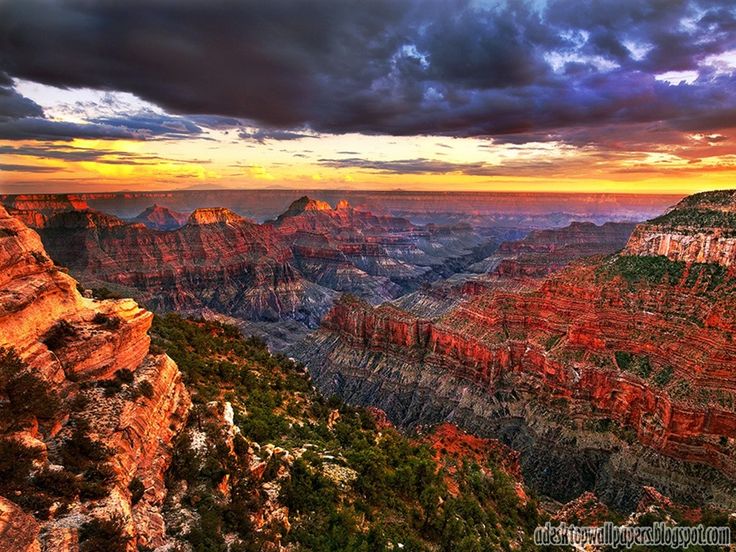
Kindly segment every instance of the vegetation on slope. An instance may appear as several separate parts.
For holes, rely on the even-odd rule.
[[[76,415],[86,407],[81,396],[63,402],[44,380],[38,378],[12,350],[0,348],[0,396],[7,399],[0,402],[0,495],[9,497],[26,511],[42,520],[63,513],[79,501],[100,499],[108,495],[110,482],[115,477],[108,462],[114,453],[105,444],[90,437],[88,423]],[[72,430],[49,454],[49,460],[55,464],[54,470],[45,464],[42,449],[15,438],[13,433],[33,426],[34,419],[42,423],[48,423],[62,413],[67,413]]]
[[[663,226],[668,228],[683,227],[703,229],[712,228],[722,228],[728,230],[736,230],[736,213],[716,209],[704,208],[678,208],[670,211],[650,221],[651,224]]]
[[[599,280],[609,280],[615,277],[620,277],[631,287],[638,284],[655,285],[661,283],[671,285],[680,285],[690,288],[697,288],[697,291],[710,292],[725,284],[734,285],[727,276],[729,268],[713,263],[687,263],[683,261],[672,260],[665,256],[637,256],[619,255],[611,258],[609,262],[601,263],[596,272]]]
[[[164,350],[178,363],[195,402],[189,428],[206,435],[207,454],[199,453],[188,430],[177,446],[168,484],[175,495],[182,479],[188,483],[178,505],[195,512],[186,537],[197,551],[229,550],[259,550],[267,543],[279,542],[305,550],[467,550],[531,550],[530,536],[540,520],[534,501],[522,501],[516,494],[513,480],[496,465],[480,465],[474,461],[462,462],[453,476],[460,493],[452,493],[428,446],[411,440],[391,428],[379,428],[368,411],[323,398],[313,388],[303,368],[282,355],[271,355],[261,340],[242,338],[236,328],[211,322],[190,321],[174,315],[155,318],[153,329],[155,346]],[[235,436],[231,453],[225,432],[207,414],[213,407],[209,401],[230,401],[240,433]],[[253,521],[264,518],[264,511],[287,506],[288,524],[265,515],[270,521],[265,527]],[[254,471],[252,457],[254,451],[264,457],[263,450],[272,450],[266,467]],[[231,491],[222,492],[223,480]]]

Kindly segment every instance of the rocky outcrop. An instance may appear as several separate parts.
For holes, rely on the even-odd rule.
[[[327,202],[319,200],[312,199],[307,196],[303,196],[293,202],[292,202],[288,209],[279,217],[281,219],[293,216],[297,216],[303,213],[313,211],[329,211],[333,208]]]
[[[24,512],[17,505],[0,496],[0,551],[5,552],[41,552],[41,547],[38,539],[40,530],[39,525],[32,516]]]
[[[279,228],[281,232],[286,234],[303,231],[325,234],[337,235],[342,231],[344,239],[347,235],[360,236],[367,234],[384,234],[398,232],[407,232],[417,229],[408,219],[382,215],[376,215],[371,212],[352,208],[347,202],[341,202],[339,208],[333,209],[328,203],[303,196],[292,203],[284,213],[271,223]]]
[[[186,224],[193,225],[224,224],[238,224],[245,221],[245,219],[225,208],[201,208],[195,210],[189,217]]]
[[[148,331],[153,316],[129,299],[99,301],[81,296],[73,279],[55,267],[48,257],[37,234],[0,208],[0,348],[17,352],[28,374],[58,395],[60,402],[49,418],[3,419],[1,441],[26,443],[41,454],[34,462],[33,473],[66,471],[65,458],[60,452],[84,427],[85,437],[112,451],[104,497],[96,490],[93,498],[68,491],[68,505],[34,520],[25,491],[0,498],[0,550],[64,550],[77,550],[79,526],[93,519],[107,519],[119,515],[131,546],[158,546],[166,543],[165,527],[158,512],[165,496],[163,476],[169,464],[171,441],[185,423],[190,403],[177,366],[168,356],[150,353]],[[96,214],[80,210],[71,220],[86,228],[95,227]],[[145,493],[133,504],[129,486],[135,477],[144,482]],[[106,392],[121,374],[132,374],[125,385],[116,382],[118,392]],[[20,497],[29,513],[20,513],[21,507],[10,502]],[[68,228],[70,217],[65,214],[56,222]],[[87,404],[82,410],[73,405]]]
[[[635,507],[645,485],[652,485],[665,494],[694,503],[713,502],[735,505],[736,457],[733,441],[736,430],[735,274],[717,265],[676,263],[660,257],[616,256],[576,263],[558,273],[519,289],[492,286],[434,318],[422,318],[389,304],[374,308],[353,298],[344,299],[325,317],[322,329],[291,353],[306,362],[320,389],[353,402],[381,407],[395,423],[408,427],[448,420],[477,435],[499,438],[520,452],[525,479],[541,491],[565,502],[591,489],[607,504],[623,509]]]
[[[736,264],[736,191],[724,191],[699,194],[686,198],[664,215],[637,227],[624,252],[629,255],[648,256],[664,256],[672,260],[699,263],[713,263],[725,266]]]

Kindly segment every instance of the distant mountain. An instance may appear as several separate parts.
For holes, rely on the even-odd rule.
[[[188,217],[186,214],[175,211],[160,205],[155,204],[142,212],[131,221],[141,223],[152,229],[159,230],[173,230],[182,226],[186,221]]]
[[[271,324],[294,320],[307,327],[316,327],[339,293],[353,293],[377,305],[480,260],[499,243],[493,235],[481,235],[468,226],[417,226],[404,219],[352,208],[345,200],[336,207],[305,196],[294,201],[275,221],[260,225],[222,207],[197,208],[188,216],[154,204],[130,222],[80,205],[78,209],[63,211],[51,208],[37,227],[51,257],[91,288],[107,287],[125,295],[132,295],[152,309],[221,314],[252,322]],[[41,215],[29,208],[23,212],[27,221]]]

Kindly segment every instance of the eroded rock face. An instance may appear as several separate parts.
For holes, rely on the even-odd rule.
[[[41,228],[49,216],[63,212],[90,209],[83,194],[22,194],[14,196],[2,196],[2,201],[5,207],[12,215],[17,217],[30,227]]]
[[[629,223],[615,223],[611,222],[598,226],[589,222],[573,222],[567,227],[533,231],[522,240],[504,242],[493,255],[470,267],[473,272],[492,272],[502,276],[542,277],[563,267],[573,260],[587,256],[613,253],[623,249],[636,225]]]
[[[422,318],[389,304],[375,308],[354,299],[344,299],[325,317],[322,329],[292,353],[306,362],[319,388],[327,394],[338,394],[348,401],[382,408],[395,423],[410,427],[447,420],[479,435],[499,438],[520,452],[525,479],[542,492],[566,502],[591,489],[606,503],[620,509],[634,508],[647,484],[669,496],[695,503],[735,504],[736,366],[736,279],[733,272],[715,265],[680,264],[645,256],[626,256],[579,262],[556,274],[519,289],[489,288],[445,311],[437,318]],[[638,238],[634,235],[625,252],[631,252]]]
[[[40,542],[38,538],[40,530],[39,525],[32,516],[24,512],[16,505],[7,499],[0,497],[0,551],[5,552],[41,552]]]
[[[46,249],[56,263],[66,268],[89,288],[107,288],[124,296],[131,296],[153,310],[216,313],[255,323],[288,326],[295,322],[305,329],[315,328],[340,293],[351,293],[377,304],[394,298],[425,283],[453,273],[484,256],[497,245],[493,239],[474,232],[468,225],[418,227],[404,218],[376,215],[341,202],[335,210],[326,203],[305,197],[294,202],[279,218],[267,224],[257,224],[223,208],[201,208],[193,211],[183,226],[175,214],[155,205],[130,222],[94,210],[81,209],[45,214],[27,209],[24,217],[44,216],[38,227]]]
[[[12,503],[13,496],[0,498],[0,550],[40,550],[42,544],[49,550],[76,550],[79,525],[93,518],[106,519],[119,513],[125,521],[125,533],[131,537],[130,547],[163,545],[166,541],[163,523],[157,523],[165,492],[163,475],[169,464],[172,439],[185,423],[190,403],[176,364],[167,356],[149,354],[151,315],[130,299],[98,301],[81,296],[73,279],[56,268],[48,258],[38,235],[0,208],[0,347],[14,349],[32,373],[60,395],[61,406],[52,419],[5,422],[3,426],[9,433],[0,436],[29,444],[43,452],[34,469],[43,470],[61,462],[58,451],[81,422],[86,419],[90,438],[102,443],[113,452],[110,462],[112,473],[107,496],[95,499],[74,499],[65,513],[52,513],[48,519],[36,520],[28,513],[19,513],[20,507]],[[132,372],[131,381],[117,393],[107,394],[96,383],[110,379],[122,369]],[[135,476],[144,482],[146,492],[133,508],[128,487]],[[95,218],[82,210],[79,219],[85,225]],[[81,412],[74,412],[74,406],[83,398],[88,406]],[[144,395],[132,391],[146,386]]]
[[[201,208],[195,210],[189,217],[187,223],[191,225],[224,224],[237,224],[245,221],[246,219],[227,209],[223,208]]]
[[[665,215],[637,227],[625,250],[626,254],[632,255],[665,256],[672,260],[701,263],[713,263],[725,266],[730,266],[736,263],[736,191],[722,191],[697,194],[684,199]]]
[[[207,209],[195,210],[184,227],[164,232],[150,229],[141,224],[111,224],[106,223],[113,217],[99,213],[66,213],[52,219],[42,232],[46,247],[51,250],[56,261],[87,281],[100,286],[110,285],[126,294],[131,294],[152,307],[161,310],[196,310],[206,308],[247,319],[272,320],[291,318],[313,325],[329,307],[333,292],[303,278],[291,265],[292,254],[270,227],[257,225],[225,209]],[[91,226],[86,222],[91,215],[100,224]],[[76,226],[70,223],[60,224],[72,218],[79,222]]]

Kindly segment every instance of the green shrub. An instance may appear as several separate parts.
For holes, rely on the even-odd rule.
[[[80,489],[80,481],[77,476],[70,472],[65,470],[49,470],[48,469],[40,472],[34,476],[33,483],[35,487],[48,493],[54,496],[72,499],[76,497]]]
[[[134,477],[129,483],[128,488],[131,494],[131,501],[133,505],[137,504],[141,500],[145,493],[145,487],[142,481],[138,477]]]
[[[683,261],[673,261],[664,256],[631,256],[621,255],[616,257],[610,262],[601,266],[597,271],[599,275],[609,279],[620,275],[628,284],[645,283],[652,285],[663,282],[673,284],[680,282],[683,276],[686,265]]]
[[[691,207],[674,209],[667,213],[650,221],[651,223],[668,227],[674,227],[681,226],[701,228],[713,228],[736,229],[736,213],[731,212],[699,207]]]
[[[29,415],[42,419],[53,419],[57,414],[60,407],[60,401],[57,394],[49,389],[49,385],[34,374],[26,370],[26,366],[17,356],[14,351],[0,348],[0,391],[7,396],[8,401],[0,408],[0,412],[5,420],[12,422]]]
[[[72,338],[76,337],[77,332],[72,324],[65,320],[60,320],[48,331],[43,341],[48,348],[53,351],[57,351],[63,347]]]
[[[130,538],[124,534],[126,524],[125,519],[119,516],[114,516],[109,519],[94,519],[82,525],[79,531],[79,548],[80,552],[126,552]]]
[[[4,439],[0,441],[0,494],[5,495],[10,495],[14,490],[23,486],[26,482],[33,467],[33,463],[40,455],[40,449],[31,448],[13,439]]]
[[[651,375],[652,369],[651,363],[649,357],[646,355],[641,355],[618,350],[615,354],[616,362],[621,370],[627,371],[646,379]]]
[[[674,375],[674,370],[671,366],[667,366],[658,372],[654,375],[654,382],[657,386],[662,387],[666,386],[672,379]]]
[[[109,330],[113,330],[117,329],[122,325],[122,321],[119,317],[98,312],[94,315],[93,322]]]
[[[141,395],[149,399],[153,398],[154,394],[154,389],[152,384],[148,380],[144,379],[138,385],[138,389]]]

